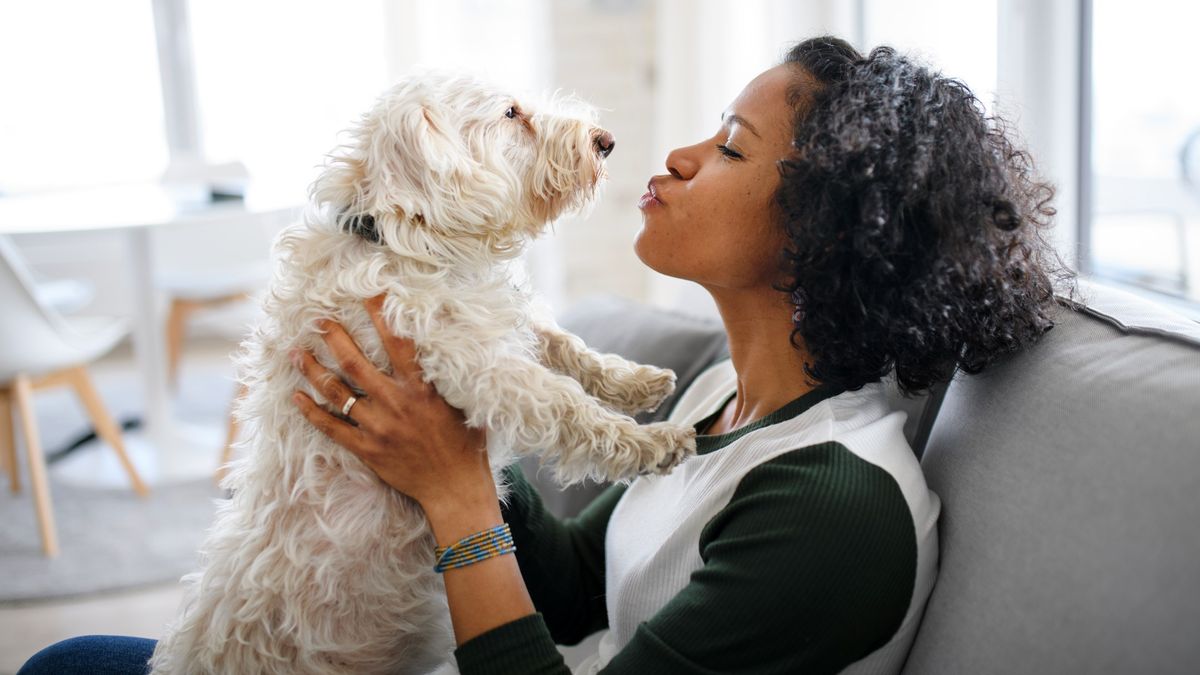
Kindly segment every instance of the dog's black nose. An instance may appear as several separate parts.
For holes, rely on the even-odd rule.
[[[615,140],[613,136],[609,131],[601,130],[594,138],[594,144],[597,151],[602,157],[607,158],[611,153],[615,145]]]

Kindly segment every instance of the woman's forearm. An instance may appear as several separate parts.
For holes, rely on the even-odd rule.
[[[457,645],[461,645],[471,639],[494,628],[531,614],[535,611],[514,555],[506,554],[442,572]],[[443,505],[426,507],[426,514],[439,547],[447,547],[469,535],[504,523],[493,485],[491,494],[469,499],[458,498]]]

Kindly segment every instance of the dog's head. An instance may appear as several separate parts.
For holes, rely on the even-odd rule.
[[[453,240],[465,237],[485,241],[493,250],[511,250],[538,233],[551,221],[590,202],[604,176],[604,160],[614,147],[612,135],[597,126],[591,108],[578,101],[541,104],[525,101],[468,77],[443,74],[423,74],[405,80],[384,93],[351,130],[349,142],[338,147],[312,189],[314,201],[334,214],[337,226],[390,246],[404,245],[405,233],[416,226]]]

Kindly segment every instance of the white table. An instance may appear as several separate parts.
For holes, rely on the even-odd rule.
[[[72,191],[0,198],[0,234],[61,233],[112,231],[125,235],[129,249],[131,282],[134,304],[132,338],[143,394],[143,419],[140,431],[125,434],[127,449],[145,482],[154,486],[212,476],[218,459],[220,431],[206,433],[180,424],[173,418],[165,365],[164,325],[156,304],[150,230],[184,224],[217,223],[225,219],[254,217],[281,218],[299,214],[304,188],[251,185],[243,200],[209,201],[206,188],[166,187],[159,184],[136,184]],[[93,453],[84,461],[74,462],[71,456],[62,463],[76,465],[54,469],[57,478],[108,486],[127,486],[127,478],[120,472],[97,471],[95,456],[112,453]]]

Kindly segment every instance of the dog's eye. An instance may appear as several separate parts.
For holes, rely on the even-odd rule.
[[[516,106],[511,106],[513,107],[509,107],[505,113],[505,118],[512,119],[518,116],[518,112]]]

